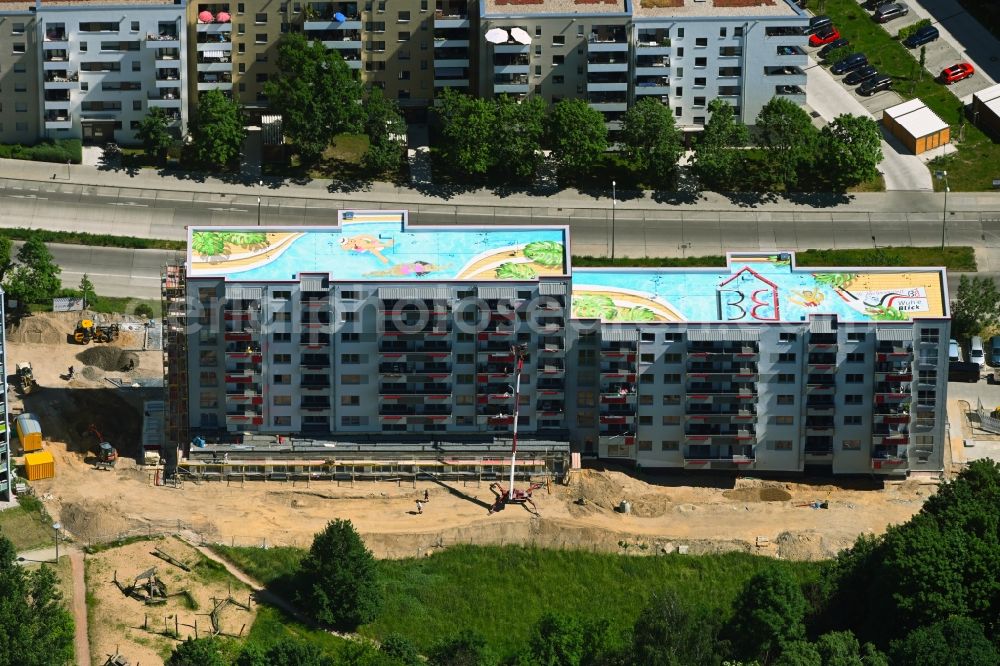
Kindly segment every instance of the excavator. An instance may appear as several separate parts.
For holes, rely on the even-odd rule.
[[[96,437],[98,442],[97,455],[94,465],[94,469],[110,471],[115,467],[118,457],[118,452],[109,442],[104,439],[102,434],[96,428],[92,423],[88,428],[88,432],[93,433]]]
[[[33,370],[30,362],[18,362],[16,365],[16,371],[18,379],[20,383],[21,391],[23,395],[28,395],[38,385],[33,375]]]
[[[73,334],[73,339],[75,343],[84,345],[88,344],[92,341],[98,343],[106,343],[114,341],[118,338],[120,331],[120,326],[117,324],[98,324],[90,319],[80,319]]]

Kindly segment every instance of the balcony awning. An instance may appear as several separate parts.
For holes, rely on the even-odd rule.
[[[913,337],[912,325],[907,324],[906,327],[878,327],[876,330],[876,339],[879,341],[911,341]]]
[[[760,338],[760,330],[755,328],[722,328],[712,327],[710,328],[687,329],[687,333],[688,339],[692,341],[715,341],[719,342],[734,341],[758,341]]]
[[[494,287],[480,286],[478,289],[478,297],[485,300],[490,299],[515,299],[517,295],[517,290],[513,287]]]
[[[639,340],[639,332],[637,328],[627,328],[619,326],[604,326],[601,330],[601,340],[611,342],[634,342]]]
[[[203,58],[218,59],[225,57],[226,53],[221,50],[207,50],[202,52]]]
[[[836,317],[813,316],[810,320],[810,333],[836,333]]]
[[[233,285],[226,285],[225,298],[229,300],[247,300],[254,301],[263,299],[263,288],[259,287],[245,287]]]
[[[383,300],[414,299],[433,299],[439,296],[437,288],[433,287],[380,287],[378,290],[378,297]]]
[[[539,295],[565,295],[567,291],[566,288],[566,284],[562,282],[557,282],[541,281],[539,284]]]

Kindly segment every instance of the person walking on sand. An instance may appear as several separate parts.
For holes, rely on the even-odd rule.
[[[423,502],[425,503],[429,501],[429,493],[427,489],[425,489],[424,492]]]
[[[422,501],[418,499],[416,502],[417,510],[417,514],[419,515],[423,513],[423,505]]]

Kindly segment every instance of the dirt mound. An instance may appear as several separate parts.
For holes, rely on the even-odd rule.
[[[659,494],[651,494],[638,497],[631,500],[631,513],[637,517],[652,518],[660,516],[666,513],[671,507],[671,501],[668,496]]]
[[[774,502],[787,501],[791,499],[791,493],[784,489],[773,487],[754,487],[750,488],[739,488],[723,492],[723,496],[728,499],[741,502]]]
[[[40,344],[54,344],[67,343],[67,332],[64,328],[63,323],[50,317],[42,315],[35,315],[24,318],[14,326],[10,328],[7,334],[7,341],[15,343]]]
[[[775,542],[778,548],[778,556],[782,559],[801,561],[813,561],[827,559],[834,554],[825,542],[824,537],[817,532],[812,530],[801,532],[783,532],[776,538]]]
[[[85,541],[102,539],[128,529],[128,523],[114,507],[102,506],[90,503],[78,502],[70,502],[62,506],[59,515],[60,520],[66,530],[77,538]]]
[[[133,352],[126,351],[118,347],[105,345],[91,347],[76,355],[76,358],[87,365],[96,367],[106,371],[121,371],[129,365],[130,361],[137,367],[139,363],[138,355]]]
[[[92,366],[88,365],[83,368],[80,374],[85,378],[91,381],[98,381],[102,378],[103,374],[96,368]]]

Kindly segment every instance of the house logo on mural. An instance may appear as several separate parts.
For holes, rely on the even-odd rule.
[[[717,286],[716,293],[719,319],[725,321],[778,321],[780,316],[778,286],[750,268],[746,266]]]

